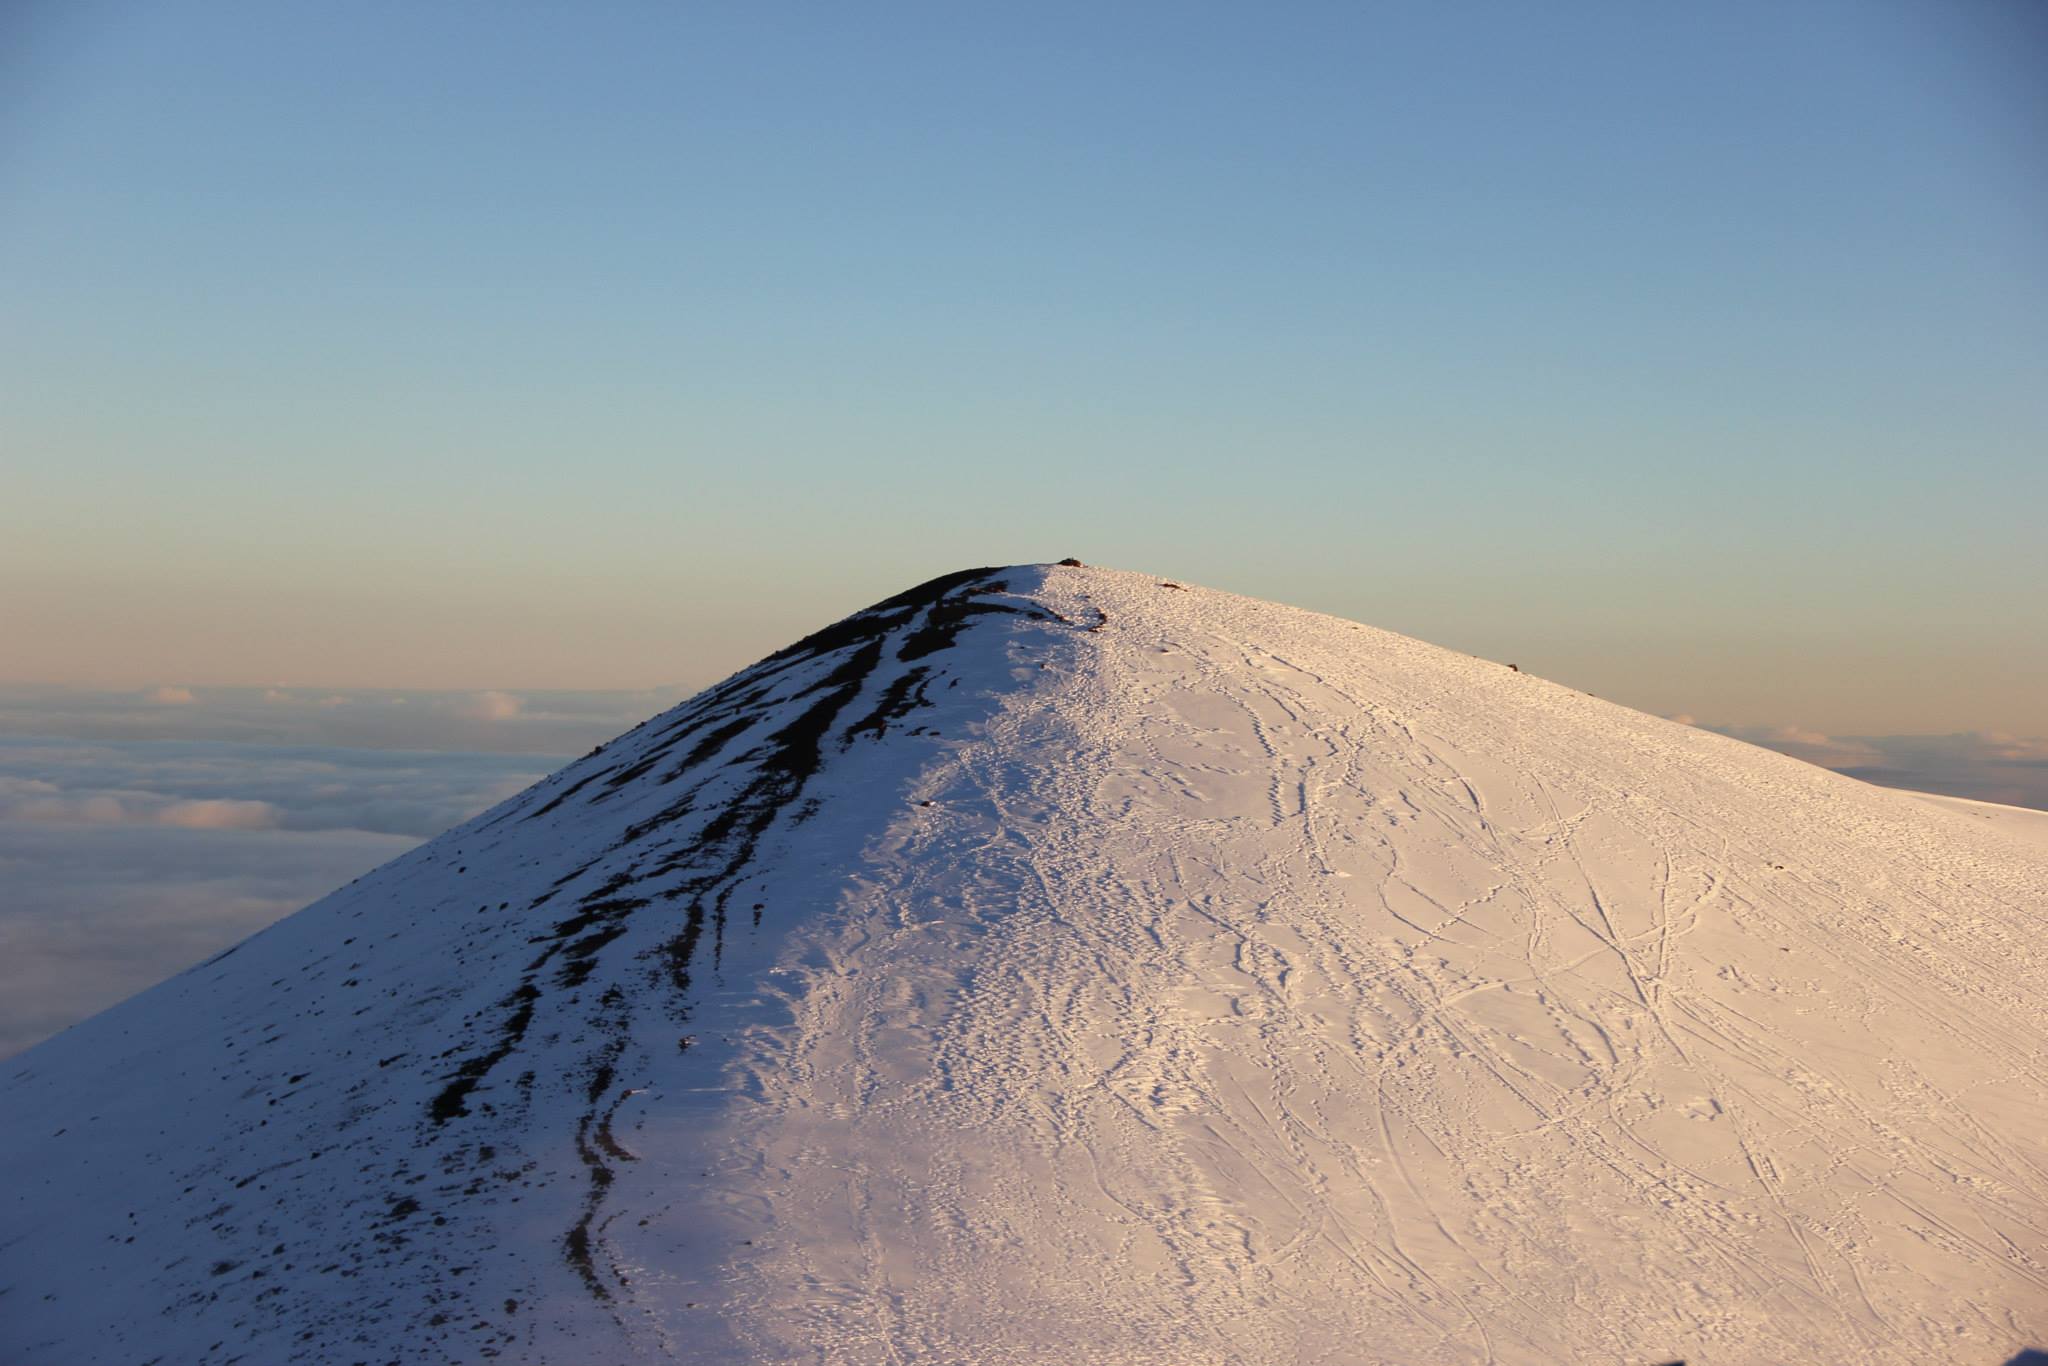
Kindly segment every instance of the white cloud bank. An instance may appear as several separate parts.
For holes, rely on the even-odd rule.
[[[571,756],[582,753],[681,700],[690,691],[680,687],[620,692],[506,691],[403,693],[370,690],[343,694],[278,685],[254,688],[161,688],[135,693],[0,684],[0,736],[41,736],[114,741],[174,740],[323,746],[360,749]]]
[[[147,792],[69,796],[58,793],[50,784],[33,783],[19,784],[26,788],[44,788],[47,792],[9,797],[5,780],[0,778],[0,821],[69,826],[124,826],[155,825],[194,830],[262,830],[280,827],[283,813],[271,802],[239,799],[178,799]]]
[[[2020,737],[1998,732],[1964,732],[1942,735],[1837,736],[1793,725],[1761,727],[1707,727],[1742,740],[1880,785],[2048,810],[2048,738]]]
[[[63,826],[0,822],[0,868],[5,870],[5,897],[0,899],[0,1057],[8,1056],[241,940],[415,844],[411,838],[347,832],[212,829],[203,835],[168,825]]]
[[[122,741],[0,734],[0,1058],[220,950],[438,832],[512,795],[558,765],[559,758],[183,740]],[[204,701],[180,715],[208,710]]]
[[[519,716],[523,710],[523,700],[517,696],[501,691],[491,690],[475,694],[465,709],[465,714],[473,718],[488,721],[507,721]],[[400,705],[404,699],[398,699]]]

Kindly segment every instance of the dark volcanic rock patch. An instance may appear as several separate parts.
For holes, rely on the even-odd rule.
[[[993,569],[943,575],[822,629],[591,755],[587,772],[565,771],[558,791],[542,789],[486,824],[531,823],[581,802],[595,808],[634,800],[616,841],[528,903],[533,910],[604,864],[615,870],[576,898],[573,911],[527,939],[538,948],[479,1041],[447,1074],[426,1107],[429,1133],[470,1115],[475,1094],[522,1046],[543,1018],[552,1034],[572,1028],[583,1060],[573,1078],[580,1104],[574,1143],[587,1186],[578,1217],[563,1239],[563,1254],[594,1298],[610,1301],[607,1277],[618,1277],[599,1250],[602,1206],[618,1162],[634,1160],[612,1134],[612,1119],[633,1089],[619,1086],[619,1070],[632,1037],[633,1002],[653,998],[683,1025],[690,1023],[692,987],[707,938],[718,962],[734,898],[769,833],[801,825],[810,808],[806,790],[835,754],[883,738],[931,702],[944,654],[976,625],[1012,617],[1075,628],[1067,618],[1007,593]],[[579,995],[598,978],[606,949],[630,936],[639,946],[603,974],[612,986],[579,1007]],[[636,929],[646,915],[660,915],[673,926],[653,939]],[[674,788],[674,795],[647,809],[649,788]],[[628,993],[636,960],[650,974]]]

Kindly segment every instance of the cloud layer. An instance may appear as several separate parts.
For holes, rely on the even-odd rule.
[[[358,691],[343,693],[311,688],[195,688],[167,685],[136,692],[95,691],[47,686],[0,684],[0,736],[65,738],[85,740],[234,742],[315,747],[474,753],[566,755],[578,754],[678,702],[689,690],[678,688],[627,691],[447,692]]]
[[[659,694],[332,694],[319,690],[166,688],[124,694],[18,688],[0,689],[0,1056],[11,1054],[237,941],[416,844],[515,793],[578,753],[662,709],[672,699]]]
[[[2013,805],[2048,809],[2048,738],[2029,738],[1989,732],[1966,732],[1942,735],[1836,736],[1790,725],[1770,727],[1708,727],[1720,732],[1875,784]]]
[[[0,821],[0,1056],[10,1055],[223,949],[417,843],[413,838],[351,831],[308,832],[188,828],[165,824],[82,827]]]
[[[559,756],[405,752],[188,740],[123,741],[0,737],[0,1057],[10,1054],[211,954],[527,785],[559,764]]]

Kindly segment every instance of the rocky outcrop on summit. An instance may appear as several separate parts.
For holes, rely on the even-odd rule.
[[[1097,1362],[2002,1361],[2048,1334],[2048,853],[1985,823],[1419,642],[1315,614],[1080,564],[963,571],[828,626],[230,951],[10,1061],[0,1073],[0,1361],[41,1362],[1086,1361]]]

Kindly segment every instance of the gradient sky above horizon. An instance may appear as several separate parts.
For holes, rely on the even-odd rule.
[[[2048,732],[2048,8],[2018,0],[1709,5],[550,6],[27,3],[0,6],[0,681],[365,688],[637,688],[703,683],[852,608],[948,568],[1075,555],[1335,612],[1506,661],[1632,705],[1731,726],[1795,724],[1837,733]]]

